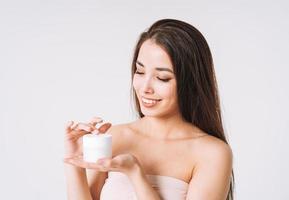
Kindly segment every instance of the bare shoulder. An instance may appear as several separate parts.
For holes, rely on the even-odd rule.
[[[227,143],[216,137],[209,135],[207,135],[201,139],[196,142],[199,144],[197,144],[205,154],[216,154],[214,153],[228,154],[228,155],[232,154],[232,151],[230,147]]]
[[[206,165],[207,163],[211,163],[215,165],[219,165],[221,167],[225,167],[231,168],[233,156],[233,153],[231,147],[225,142],[220,139],[210,135],[206,135],[206,137],[203,137],[196,142],[196,150],[199,152],[197,157],[198,157],[197,161],[198,165],[202,165],[202,164]]]
[[[230,147],[227,143],[216,137],[210,135],[206,135],[206,137],[202,137],[195,141],[195,149],[193,150],[195,157],[196,161],[194,164],[192,171],[192,175],[187,195],[188,199],[226,199],[229,189],[230,185],[230,181],[232,170],[232,151]]]
[[[114,137],[129,137],[132,132],[133,132],[131,126],[132,123],[122,123],[124,124],[120,124],[112,125],[107,132],[108,133],[112,135]]]
[[[121,124],[113,125],[108,129],[107,133],[112,135],[112,143],[113,155],[115,155],[129,151],[134,144],[135,139],[134,136],[135,135],[133,130],[131,128],[131,123],[127,123],[125,124]]]

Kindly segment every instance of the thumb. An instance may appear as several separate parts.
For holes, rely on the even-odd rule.
[[[110,128],[112,124],[110,123],[105,123],[98,128],[100,129],[98,129],[100,133],[104,133]]]

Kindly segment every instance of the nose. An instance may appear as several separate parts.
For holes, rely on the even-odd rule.
[[[153,94],[154,92],[154,91],[151,79],[150,78],[146,78],[148,79],[145,79],[142,85],[142,92],[145,94]]]

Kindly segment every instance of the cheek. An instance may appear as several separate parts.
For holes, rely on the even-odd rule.
[[[137,91],[138,91],[138,90],[140,87],[140,80],[135,76],[134,75],[132,83],[133,85],[134,90]]]
[[[172,99],[176,96],[176,89],[174,85],[175,84],[163,84],[162,86],[161,84],[158,90],[160,95],[165,98]]]

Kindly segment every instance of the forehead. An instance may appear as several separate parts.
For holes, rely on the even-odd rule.
[[[169,56],[164,49],[151,40],[146,40],[142,45],[139,51],[139,52],[137,60],[144,64],[146,68],[147,67],[150,68],[161,67],[165,67],[170,69],[173,70],[173,66],[171,62],[171,60]]]

